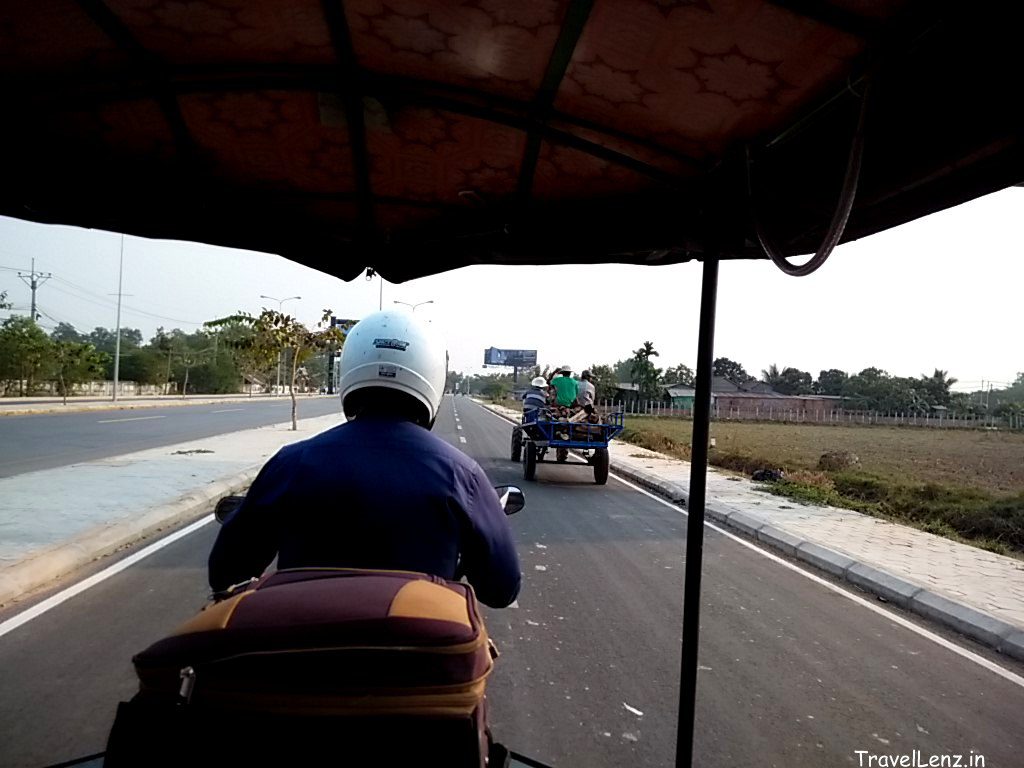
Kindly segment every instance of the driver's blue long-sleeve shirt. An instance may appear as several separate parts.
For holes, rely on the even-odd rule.
[[[461,555],[460,573],[465,574],[483,604],[502,608],[515,600],[521,584],[520,565],[508,523],[495,492],[478,463],[422,427],[410,422],[365,416],[280,450],[261,470],[240,508],[222,527],[209,559],[210,584],[217,591],[261,574],[277,555],[279,568],[334,567],[411,570],[453,579]]]

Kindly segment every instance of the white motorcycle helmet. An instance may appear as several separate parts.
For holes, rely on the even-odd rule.
[[[414,421],[429,429],[437,415],[445,388],[447,369],[447,353],[444,343],[430,325],[420,320],[413,314],[405,311],[388,310],[371,314],[353,326],[348,333],[342,350],[339,369],[339,384],[342,406],[347,418],[355,418],[361,406],[374,391],[386,390],[405,394],[424,407],[414,409],[419,416]]]

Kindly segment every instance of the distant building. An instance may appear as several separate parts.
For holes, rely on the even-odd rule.
[[[687,410],[692,410],[694,406],[695,388],[678,385],[667,385],[665,388],[666,398],[671,407]]]

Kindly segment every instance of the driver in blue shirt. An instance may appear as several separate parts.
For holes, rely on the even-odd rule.
[[[482,602],[496,608],[513,603],[521,586],[520,566],[509,525],[493,487],[477,462],[430,432],[440,406],[446,378],[446,349],[430,328],[409,312],[387,311],[372,314],[349,330],[340,361],[341,402],[348,422],[309,439],[282,448],[261,470],[238,510],[223,525],[209,559],[209,582],[216,592],[260,575],[277,556],[278,568],[337,567],[419,571],[451,580],[465,575]]]

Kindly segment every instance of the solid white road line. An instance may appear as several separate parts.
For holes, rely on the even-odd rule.
[[[114,419],[100,420],[96,422],[102,424],[111,423],[145,420],[163,419],[167,417],[164,415],[157,415],[153,416],[145,416]]]
[[[246,410],[243,408],[231,408],[229,409],[225,409],[215,410],[210,413],[218,413],[233,412]]]
[[[136,553],[50,597],[0,624],[0,637],[8,633],[86,590],[115,575],[163,548],[203,527],[215,519],[212,514],[144,548]]]
[[[705,527],[715,531],[742,546],[796,573],[878,615],[988,670],[1019,687],[1024,688],[1024,677],[1017,674],[912,622],[836,585],[829,581],[749,542],[712,523],[705,520]],[[638,486],[614,473],[610,473],[610,477],[661,504],[677,511],[684,515],[688,515],[686,510]],[[480,405],[485,411],[507,423],[513,422]]]

